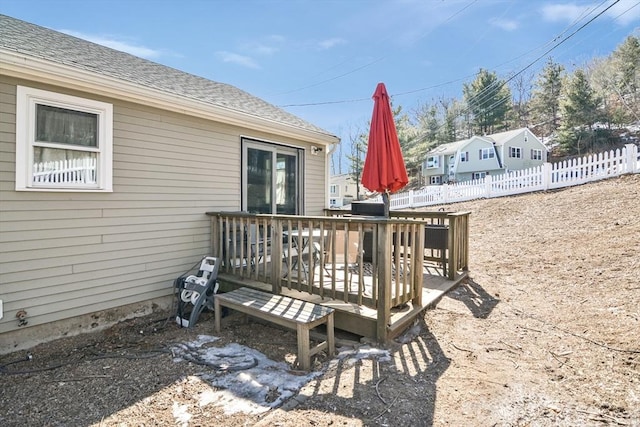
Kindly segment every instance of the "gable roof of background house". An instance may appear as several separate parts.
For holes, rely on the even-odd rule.
[[[430,155],[441,155],[454,154],[476,139],[483,141],[491,145],[491,141],[487,140],[487,137],[473,136],[467,139],[455,141],[450,143],[442,144],[429,151],[427,154]]]
[[[528,131],[527,127],[506,131],[485,136],[488,139],[494,142],[498,146],[505,145],[503,144],[507,142],[513,138],[517,135],[522,133]],[[532,135],[533,134],[529,131]]]
[[[315,134],[329,142],[337,142],[338,138],[326,131],[286,111],[231,85],[213,81],[97,44],[4,15],[0,15],[0,52],[4,50],[2,63],[8,60],[8,53],[12,53],[19,58],[25,56],[47,61],[92,73],[188,100],[207,106],[225,110],[230,114],[237,113],[256,119],[278,124]]]

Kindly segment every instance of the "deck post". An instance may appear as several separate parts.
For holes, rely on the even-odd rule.
[[[281,291],[283,249],[283,247],[282,220],[273,218],[272,221],[272,227],[271,257],[271,273],[272,293],[275,295],[279,295]]]
[[[391,242],[391,229],[392,225],[387,220],[377,224],[378,231],[377,235],[378,237],[378,288],[377,311],[377,320],[376,337],[378,342],[385,342],[388,334],[388,326],[390,321],[391,301],[391,281],[392,271],[391,267],[392,263]]]
[[[448,239],[448,276],[449,280],[454,280],[456,276],[459,247],[457,239],[458,239],[458,216],[449,214],[448,217],[449,222]]]
[[[417,225],[417,234],[415,239],[414,248],[416,248],[416,252],[419,252],[419,256],[412,256],[413,265],[412,268],[414,275],[412,279],[413,285],[414,298],[412,300],[412,304],[415,306],[422,306],[422,301],[423,273],[424,253],[425,223],[421,223]]]

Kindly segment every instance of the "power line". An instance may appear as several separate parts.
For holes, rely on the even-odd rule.
[[[319,82],[295,89],[280,93],[277,95],[283,95],[292,93],[324,84],[354,73],[381,61],[390,55],[384,55],[366,64],[344,73]],[[445,24],[477,2],[479,0],[472,0],[471,2],[457,11],[440,24],[439,25]],[[320,105],[328,103],[340,103],[338,102],[328,102],[324,103],[319,103],[297,104],[285,105],[288,106],[299,106]],[[432,29],[431,31],[424,33],[415,40],[423,38],[434,30]],[[348,103],[352,101],[344,101]]]

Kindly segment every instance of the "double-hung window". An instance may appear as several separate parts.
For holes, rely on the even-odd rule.
[[[542,160],[542,150],[540,149],[531,149],[531,159],[534,160]]]
[[[427,158],[426,167],[427,168],[438,168],[439,166],[439,156],[430,156]]]
[[[512,158],[522,158],[522,151],[521,147],[509,147],[509,157]]]
[[[460,161],[463,162],[468,162],[469,160],[469,152],[461,152],[460,155]]]
[[[22,86],[18,86],[16,102],[16,191],[36,190],[41,191],[112,191],[112,161],[113,109],[111,104]]]
[[[493,158],[495,157],[495,152],[493,148],[483,148],[479,150],[479,159],[481,160]]]

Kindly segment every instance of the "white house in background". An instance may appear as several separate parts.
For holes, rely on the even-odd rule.
[[[468,139],[440,145],[427,153],[427,157],[422,166],[422,172],[428,185],[436,185],[451,182],[485,178],[487,175],[504,173],[513,170],[525,169],[541,165],[547,160],[547,149],[539,139],[527,128],[518,129],[484,136],[474,136]]]
[[[355,180],[352,174],[340,174],[338,175],[334,175],[330,177],[329,198],[329,203],[330,207],[341,207],[350,204],[352,200],[357,200],[358,194],[362,197],[367,190]],[[358,185],[359,187],[359,193],[358,190]]]

